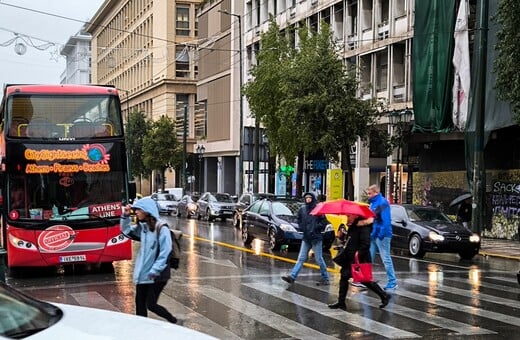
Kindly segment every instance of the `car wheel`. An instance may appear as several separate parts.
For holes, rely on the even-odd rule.
[[[409,242],[409,252],[413,257],[420,258],[424,257],[425,253],[423,249],[422,248],[422,241],[419,235],[415,234],[413,234],[410,239]]]
[[[471,260],[478,252],[473,251],[475,250],[470,250],[468,251],[461,251],[459,252],[459,256],[464,260]]]
[[[269,249],[275,251],[275,250],[279,250],[281,246],[281,242],[276,238],[276,232],[274,228],[270,228],[268,234],[269,245]]]
[[[249,234],[247,226],[243,225],[241,229],[242,240],[245,245],[250,245],[252,241],[253,238]]]
[[[214,218],[212,217],[210,213],[210,209],[208,209],[206,210],[206,214],[205,216],[208,222],[214,221],[213,220]]]

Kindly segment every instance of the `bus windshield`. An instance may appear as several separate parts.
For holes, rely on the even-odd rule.
[[[66,95],[23,94],[10,97],[6,107],[10,118],[8,122],[9,129],[7,131],[9,137],[28,138],[61,139],[67,140],[81,138],[89,138],[115,136],[122,136],[123,131],[118,102],[115,96],[103,95]]]
[[[27,143],[22,143],[9,146],[11,161],[7,167],[10,174],[7,178],[7,190],[10,194],[7,198],[7,206],[10,219],[15,220],[21,219],[42,220],[95,219],[120,216],[121,206],[126,196],[122,159],[118,157],[119,143],[52,145],[41,146]]]

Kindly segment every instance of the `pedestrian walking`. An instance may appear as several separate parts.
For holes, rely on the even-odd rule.
[[[378,252],[385,268],[387,277],[387,282],[383,289],[394,289],[398,287],[392,259],[390,255],[390,251],[392,231],[390,205],[387,199],[383,197],[377,185],[370,185],[366,192],[369,198],[370,208],[375,213],[375,218],[373,218],[373,227],[370,237],[371,241],[370,248],[370,255],[373,261],[375,258],[376,252]]]
[[[346,299],[349,287],[349,281],[352,277],[351,266],[355,258],[356,251],[358,253],[359,263],[371,263],[370,252],[370,238],[372,218],[368,219],[363,219],[357,218],[352,221],[348,221],[349,225],[348,231],[343,227],[338,230],[337,236],[344,245],[346,254],[344,258],[344,262],[340,264],[341,268],[340,275],[338,301],[327,306],[332,309],[341,309],[346,310]],[[373,281],[362,282],[362,285],[377,294],[381,300],[380,308],[386,307],[390,299],[390,295],[385,292],[377,283]]]
[[[472,198],[468,198],[464,200],[464,201],[460,203],[457,213],[457,222],[461,223],[462,224],[467,228],[471,228],[472,210]]]
[[[310,249],[313,250],[316,263],[319,265],[321,274],[321,280],[316,284],[321,285],[329,285],[329,276],[326,264],[323,258],[323,232],[328,222],[324,216],[316,216],[309,214],[317,204],[317,200],[313,193],[308,192],[304,194],[305,205],[301,207],[298,213],[298,225],[303,233],[303,237],[297,261],[290,274],[286,276],[282,276],[282,279],[287,282],[292,284],[296,279],[305,261],[307,260]]]
[[[165,222],[160,217],[156,202],[150,198],[143,198],[136,202],[134,206],[127,205],[124,209],[121,219],[121,229],[124,234],[134,239],[140,240],[139,252],[135,261],[133,276],[133,280],[136,285],[136,293],[135,297],[136,315],[147,317],[149,310],[161,317],[172,323],[177,323],[177,319],[165,308],[157,303],[160,295],[171,276],[171,271],[168,261],[169,255],[172,248],[172,242],[169,229]],[[136,225],[131,225],[130,216],[131,209],[135,209],[135,213],[137,221]],[[160,235],[157,234],[160,229]]]

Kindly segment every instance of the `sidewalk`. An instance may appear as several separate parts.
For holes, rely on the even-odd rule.
[[[505,240],[497,239],[483,238],[481,242],[481,248],[479,254],[485,256],[489,256],[498,257],[516,260],[520,261],[520,241]]]

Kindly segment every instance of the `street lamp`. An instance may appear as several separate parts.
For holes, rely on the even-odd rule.
[[[398,144],[397,156],[396,177],[396,183],[395,188],[393,192],[393,203],[400,203],[401,191],[401,174],[400,170],[401,156],[401,152],[403,140],[404,130],[410,122],[414,113],[406,107],[405,110],[399,111],[393,111],[388,114],[388,118],[392,128],[397,130]]]
[[[243,191],[243,142],[243,114],[244,116],[243,107],[243,97],[242,93],[243,75],[242,49],[242,37],[241,16],[237,14],[231,13],[226,10],[219,10],[219,12],[237,18],[239,33],[239,80],[240,84],[239,89],[240,100],[239,117],[239,190],[238,195],[241,195]]]
[[[202,145],[198,145],[196,149],[196,152],[198,156],[199,164],[199,183],[198,181],[199,187],[199,193],[203,192],[202,191],[202,163],[203,155],[205,151],[205,147]]]

